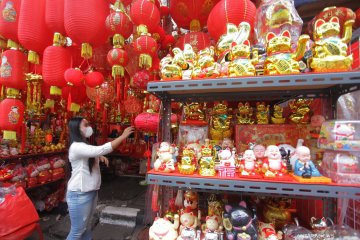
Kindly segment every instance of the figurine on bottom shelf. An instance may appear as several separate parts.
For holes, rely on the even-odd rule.
[[[197,240],[198,238],[196,229],[198,225],[198,219],[193,213],[190,208],[186,208],[186,209],[181,211],[180,220],[179,236],[178,236],[177,240]]]
[[[225,212],[223,216],[223,225],[226,231],[226,235],[227,239],[232,240],[240,240],[247,239],[251,240],[254,239],[258,239],[257,222],[256,224],[257,219],[255,214],[252,213],[247,207],[246,202],[241,202],[238,207],[233,207],[229,205],[225,206]]]
[[[264,221],[274,223],[276,229],[282,229],[285,225],[290,223],[292,219],[292,213],[296,212],[296,209],[292,209],[291,206],[291,199],[285,198],[268,198],[265,203],[264,205],[265,205],[263,212]]]
[[[152,226],[150,227],[149,232],[149,240],[176,240],[178,236],[177,230],[179,226],[179,215],[176,214],[174,218],[175,220],[174,224],[173,224],[168,220],[165,218],[155,218],[155,220]]]
[[[178,165],[179,172],[182,174],[189,175],[193,175],[196,168],[196,166],[195,164],[196,160],[195,151],[192,149],[186,147],[186,148],[183,149],[183,151],[180,164],[179,162]]]
[[[296,149],[296,155],[298,159],[296,160],[294,169],[294,173],[296,176],[300,176],[304,178],[318,177],[322,176],[315,166],[313,162],[311,160],[310,149],[304,146],[301,146]]]
[[[223,228],[220,224],[219,219],[217,216],[207,216],[206,219],[206,223],[202,225],[202,231],[204,235],[204,239],[203,237],[202,240],[222,240],[223,238],[223,231],[222,233]]]
[[[221,150],[219,154],[220,163],[218,167],[219,175],[221,177],[235,177],[236,170],[235,159],[234,150],[233,152],[228,149],[224,149],[226,150]]]
[[[253,109],[250,105],[249,102],[247,102],[244,104],[240,102],[238,105],[238,109],[239,113],[238,112],[236,116],[237,118],[237,123],[240,124],[254,124],[254,120],[252,119],[253,113]]]
[[[155,171],[164,172],[168,173],[171,172],[175,171],[173,155],[174,152],[172,147],[171,146],[168,142],[162,142],[160,145],[160,147],[157,152],[158,158],[156,159],[154,163],[154,167]]]
[[[265,157],[266,148],[262,145],[260,144],[256,144],[258,145],[255,145],[253,149],[256,159],[258,163],[258,164],[262,164],[263,161]]]
[[[280,151],[278,147],[274,145],[269,145],[266,150],[265,155],[267,157],[263,162],[263,166],[262,166],[265,177],[281,177],[285,176],[287,172],[286,168],[286,164],[282,162],[282,157]]]
[[[198,214],[199,213],[198,208],[198,203],[199,197],[197,193],[193,191],[187,190],[184,194],[184,200],[183,205],[185,209],[190,208],[194,215]],[[199,214],[198,216],[199,220],[201,217]]]
[[[279,231],[276,233],[275,227],[273,223],[269,223],[259,222],[259,240],[278,240],[282,239],[282,235],[283,235],[281,231]]]
[[[256,176],[260,177],[259,172],[258,165],[256,162],[256,158],[253,150],[246,150],[243,155],[240,165],[240,176],[247,176],[256,177]]]
[[[209,142],[209,138],[205,140],[205,145],[202,146],[201,153],[201,158],[199,164],[200,165],[199,174],[203,176],[215,176],[216,173],[215,168],[215,164],[214,159],[212,155],[212,147]]]
[[[328,227],[327,219],[325,217],[319,218],[311,217],[310,221],[310,225],[311,227],[313,232],[318,233],[324,232],[329,226]]]

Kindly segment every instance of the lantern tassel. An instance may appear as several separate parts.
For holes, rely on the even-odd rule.
[[[9,39],[8,38],[7,47],[13,49],[18,49],[19,47],[19,45],[15,42]]]
[[[50,99],[46,99],[46,101],[44,105],[44,108],[54,108],[55,101]]]
[[[53,95],[62,95],[62,89],[56,86],[51,86],[50,89],[50,94]]]
[[[71,91],[70,91],[68,96],[67,109],[69,111],[71,111],[71,107],[72,101]]]
[[[119,65],[114,65],[112,68],[112,77],[114,78],[119,77],[123,77],[124,75],[124,67]]]
[[[140,54],[139,59],[139,67],[143,68],[147,68],[147,69],[152,67],[152,57],[150,55],[146,54]]]
[[[159,211],[158,201],[159,197],[158,199],[159,195],[158,197],[159,193],[159,186],[157,185],[155,185],[152,193],[152,210],[155,212]]]
[[[97,93],[96,98],[96,109],[99,110],[100,110],[100,97]]]
[[[115,34],[113,37],[113,44],[114,48],[121,48],[124,46],[125,40],[124,42],[124,37],[120,34]]]
[[[38,65],[36,64],[39,64],[40,60],[39,62],[39,57],[38,53],[37,53],[34,51],[30,50],[28,54],[28,62]]]
[[[0,100],[3,100],[4,98],[4,86],[2,85],[1,87]]]
[[[81,53],[81,57],[83,57],[85,59],[90,59],[92,56],[92,46],[88,43],[83,43],[82,46]]]
[[[76,103],[71,103],[70,110],[70,111],[75,113],[80,111],[80,105]]]
[[[21,129],[21,147],[20,151],[23,155],[25,152],[26,136],[26,124],[24,124],[26,123],[22,124]]]
[[[121,81],[120,79],[116,79],[116,92],[117,100],[120,101],[121,99]]]
[[[6,140],[17,140],[16,133],[17,132],[13,131],[4,130],[3,133],[3,139]]]

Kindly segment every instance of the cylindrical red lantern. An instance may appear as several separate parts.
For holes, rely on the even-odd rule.
[[[123,49],[119,48],[113,48],[108,52],[107,59],[108,63],[112,66],[112,76],[114,77],[119,76],[123,77],[124,75],[124,68],[128,63],[129,59],[128,58],[127,52]]]
[[[207,21],[207,25],[210,35],[217,41],[219,37],[227,32],[227,23],[232,23],[238,26],[242,22],[248,22],[253,30],[256,13],[256,8],[254,4],[249,0],[221,0],[211,11]]]
[[[95,71],[90,71],[90,72],[86,74],[85,79],[85,85],[90,88],[96,88],[100,86],[100,85],[104,83],[104,77],[102,73]]]
[[[183,37],[179,38],[178,43],[175,45],[183,50],[185,44],[190,44],[195,52],[196,53],[206,48],[211,46],[211,41],[209,35],[205,33],[201,32],[190,32],[186,34]]]
[[[134,122],[135,124],[135,128],[141,131],[143,131],[149,133],[157,133],[159,127],[160,121],[160,115],[159,113],[147,112],[143,112],[136,117]],[[171,123],[176,123],[177,121],[177,117],[175,114],[171,114]]]
[[[12,0],[2,0],[0,6],[0,13],[1,11],[2,15],[0,18],[0,35],[4,37],[13,41],[18,42],[18,28],[19,18],[20,12],[21,0],[14,1]]]
[[[160,22],[160,14],[159,10],[153,2],[148,0],[136,0],[132,3],[130,13],[131,18],[135,25],[144,27],[145,25],[149,33],[155,31]]]
[[[18,38],[20,43],[26,48],[30,51],[28,57],[29,62],[35,63],[39,63],[39,54],[41,54],[47,46],[51,45],[52,41],[52,34],[47,27],[45,21],[45,0],[39,0],[35,1],[31,0],[22,0],[21,5],[19,21],[18,30]]]
[[[141,35],[140,37],[136,39],[134,43],[134,47],[137,53],[140,54],[139,59],[139,67],[143,67],[148,69],[151,68],[152,64],[152,57],[156,54],[157,48],[157,44],[155,40],[150,36],[146,35]]]
[[[107,1],[89,0],[65,0],[65,13],[64,17],[65,21],[65,27],[67,35],[77,44],[82,44],[82,56],[85,58],[92,58],[92,45],[94,46],[105,42],[108,35],[105,26],[105,21],[109,11]]]
[[[71,65],[71,58],[72,60],[71,51],[67,48],[56,46],[50,46],[45,49],[43,59],[43,78],[46,83],[51,86],[51,94],[56,95],[61,95],[61,88],[66,87],[67,83],[64,78],[64,73]]]
[[[68,85],[78,87],[83,85],[84,81],[84,75],[80,69],[76,68],[70,68],[66,70],[64,74],[64,78]]]
[[[46,8],[45,21],[48,28],[53,32],[57,32],[63,35],[63,37],[66,33],[64,23],[64,0],[47,0],[46,3]]]
[[[146,90],[147,89],[147,85],[150,80],[151,80],[151,76],[149,72],[150,71],[145,70],[141,70],[137,72],[136,72],[132,78],[132,82],[131,82],[132,87],[137,88],[142,90]]]
[[[16,99],[8,98],[0,102],[0,129],[3,130],[3,138],[6,139],[12,140],[16,140],[16,132],[19,131],[21,126],[23,122],[23,116],[25,109],[25,107],[21,100]]]
[[[3,52],[2,57],[2,63],[0,69],[0,84],[9,88],[14,88],[20,90],[25,90],[27,85],[26,82],[25,74],[27,71],[28,65],[26,59],[26,55],[20,51],[11,49]]]

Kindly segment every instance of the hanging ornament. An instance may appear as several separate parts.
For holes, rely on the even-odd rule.
[[[20,12],[21,0],[14,1],[12,0],[3,0],[0,4],[0,12],[2,13],[2,17],[0,17],[0,35],[5,38],[8,39],[8,48],[17,47],[18,37],[18,30],[19,18]]]
[[[90,88],[97,88],[102,84],[104,83],[104,78],[103,74],[97,71],[90,71],[90,72],[86,74],[85,79],[85,85]]]
[[[131,86],[138,89],[145,90],[147,89],[147,85],[150,80],[151,80],[151,76],[148,70],[138,70],[140,71],[136,72],[132,78],[132,81]]]
[[[42,81],[42,75],[37,74],[27,73],[26,75],[27,87],[26,98],[27,96],[26,105],[26,110],[28,115],[33,116],[40,116],[41,114],[41,93],[42,87],[41,89]]]
[[[154,1],[146,0],[136,0],[132,3],[130,11],[130,16],[135,25],[138,27],[138,32],[142,31],[140,29],[147,29],[147,32],[151,32],[155,31],[158,26],[160,22],[160,14],[159,10],[153,2]]]
[[[82,104],[86,101],[87,97],[86,91],[86,87],[82,85],[77,87],[69,86],[65,87],[62,92],[62,99],[67,100],[67,110],[75,113],[80,111],[80,108]]]
[[[139,55],[139,67],[148,69],[152,67],[152,59],[155,55],[157,50],[157,44],[155,40],[148,34],[147,35],[146,30],[140,37],[135,40],[134,45],[135,50]]]
[[[81,86],[82,86],[84,82],[84,78],[85,78],[83,73],[82,72],[79,68],[69,68],[65,71],[64,76],[64,78],[68,85],[76,87]]]
[[[129,59],[128,58],[127,52],[123,49],[119,48],[113,48],[108,52],[107,59],[107,60],[111,67],[112,65],[112,75],[114,78],[119,77],[123,77],[124,75],[124,69],[128,63]]]
[[[156,113],[151,110],[147,111],[149,112],[144,112],[136,116],[134,123],[135,123],[135,128],[141,131],[148,133],[157,133],[159,128],[160,120],[160,114]],[[176,123],[177,121],[177,115],[173,114],[171,114],[171,123]]]
[[[10,49],[2,53],[2,63],[0,69],[0,84],[8,88],[12,88],[20,90],[26,90],[26,84],[25,73],[28,69],[28,65],[26,60],[26,56],[22,51]]]

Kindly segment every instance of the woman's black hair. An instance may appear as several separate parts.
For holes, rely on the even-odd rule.
[[[82,142],[87,143],[85,138],[81,135],[80,126],[81,123],[84,118],[82,117],[74,117],[70,119],[69,124],[69,135],[70,145],[75,142]],[[92,173],[92,169],[94,165],[95,161],[95,158],[89,158],[89,162],[88,162],[90,174]]]

